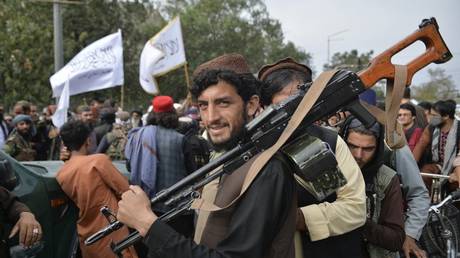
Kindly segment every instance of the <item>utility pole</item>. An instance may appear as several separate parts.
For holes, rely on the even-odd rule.
[[[59,71],[64,65],[63,50],[63,44],[62,13],[61,4],[84,4],[83,2],[68,0],[34,0],[34,2],[53,3],[53,19],[54,41],[54,68],[55,72]]]
[[[338,35],[348,31],[348,29],[344,29],[346,30],[339,31],[334,33],[327,36],[327,60],[328,66],[330,63],[330,43],[331,41],[335,41],[342,40],[342,38],[333,38],[337,36],[339,36]]]
[[[54,68],[55,72],[59,71],[62,68],[64,64],[63,51],[63,37],[62,22],[61,7],[59,2],[54,2],[53,5],[53,17],[54,39]]]

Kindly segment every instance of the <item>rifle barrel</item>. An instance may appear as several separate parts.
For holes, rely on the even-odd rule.
[[[435,174],[425,173],[420,173],[422,177],[428,177],[436,179],[448,179],[449,177],[450,176],[444,175]]]

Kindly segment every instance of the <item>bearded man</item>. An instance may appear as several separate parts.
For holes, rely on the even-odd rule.
[[[13,130],[7,139],[3,148],[5,152],[14,158],[19,161],[31,161],[35,160],[36,152],[33,148],[32,144],[30,140],[33,134],[34,128],[32,124],[32,120],[30,116],[21,114],[14,117],[12,123],[14,127]]]

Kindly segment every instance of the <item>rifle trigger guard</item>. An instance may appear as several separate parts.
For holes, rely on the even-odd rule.
[[[103,206],[100,210],[100,211],[105,217],[108,221],[110,225],[111,224],[117,221],[116,216],[108,207],[109,206]]]

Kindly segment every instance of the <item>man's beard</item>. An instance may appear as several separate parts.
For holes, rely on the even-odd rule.
[[[208,138],[214,150],[218,152],[229,150],[237,146],[238,142],[240,142],[246,134],[247,131],[245,126],[248,120],[248,117],[244,115],[245,113],[246,115],[246,109],[244,109],[243,112],[243,123],[242,123],[241,127],[231,133],[230,137],[227,141],[220,143],[215,143],[213,142],[211,137],[207,131],[207,134]]]
[[[209,134],[210,133],[207,133],[208,137],[209,140],[210,138],[210,142],[214,150],[218,152],[229,150],[237,146],[238,142],[240,142],[243,138],[246,133],[246,132],[245,122],[240,129],[231,133],[230,139],[225,142],[219,143],[214,143],[211,138]]]
[[[137,126],[138,125],[140,120],[142,119],[138,118],[132,118],[131,120],[131,124]]]
[[[28,139],[31,137],[30,129],[26,130],[17,130],[17,131],[23,138]]]

